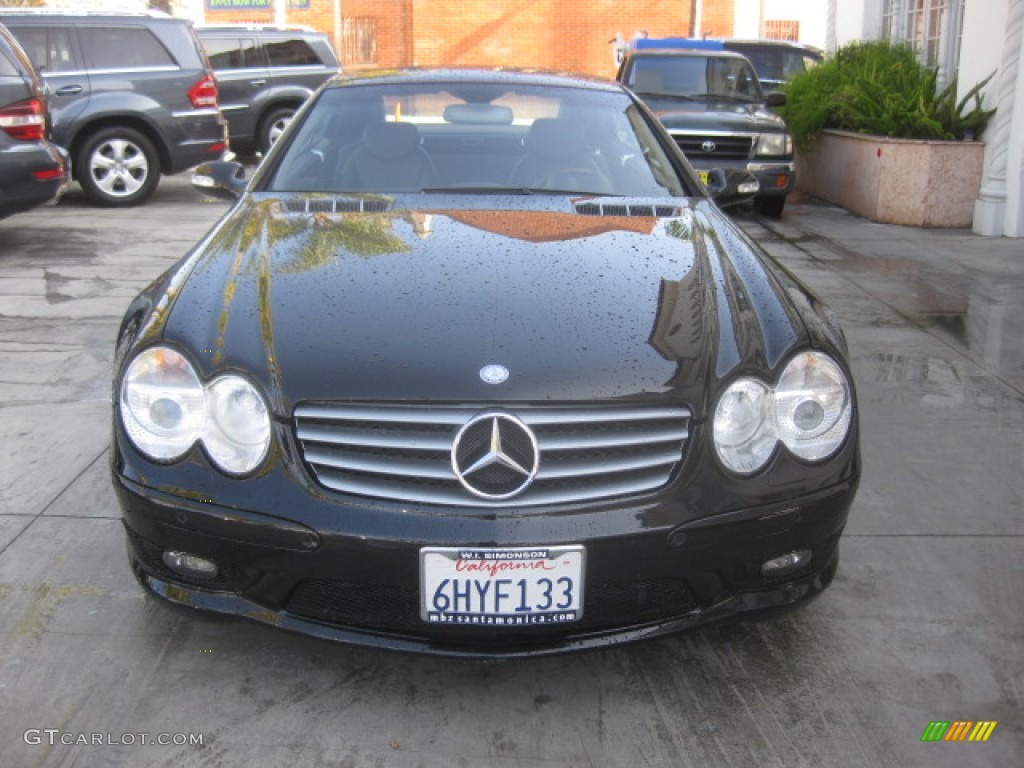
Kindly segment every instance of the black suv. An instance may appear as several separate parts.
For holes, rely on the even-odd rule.
[[[670,38],[639,38],[631,44],[637,49],[688,49],[708,51],[732,51],[744,55],[752,64],[764,89],[770,91],[777,91],[792,77],[814,66],[822,60],[823,52],[817,48],[790,41],[771,39],[717,39],[668,37]]]
[[[69,180],[69,166],[65,152],[48,140],[48,121],[44,89],[27,56],[6,28],[0,23],[0,218],[23,211],[57,198]]]
[[[786,103],[782,93],[765,94],[749,61],[740,54],[724,51],[660,49],[641,49],[628,52],[620,67],[618,80],[633,90],[658,117],[690,162],[706,180],[707,171],[713,168],[731,168],[749,171],[757,178],[760,188],[754,200],[755,210],[767,216],[781,217],[787,194],[793,190],[795,169],[792,140],[782,119],[767,108]]]
[[[250,26],[197,27],[199,36],[217,76],[222,110],[228,121],[232,148],[238,151],[255,150],[265,153],[281,134],[297,110],[322,83],[340,71],[337,57],[325,34],[303,30]]]
[[[823,58],[822,50],[813,47],[792,42],[779,40],[723,40],[724,49],[740,53],[746,57],[753,65],[763,87],[767,90],[778,90],[791,78],[818,64]]]
[[[217,83],[190,22],[161,15],[140,14],[128,15],[22,13],[1,9],[0,20],[15,35],[49,86],[54,140],[70,152],[74,174],[88,196],[103,205],[120,206],[142,203],[155,190],[161,173],[176,173],[220,156],[227,148],[226,125],[217,105]]]

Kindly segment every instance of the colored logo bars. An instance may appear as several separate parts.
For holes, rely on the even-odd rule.
[[[997,724],[997,721],[931,721],[921,737],[921,742],[958,741],[984,742],[988,740]]]

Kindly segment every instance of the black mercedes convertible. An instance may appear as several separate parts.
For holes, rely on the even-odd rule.
[[[322,87],[299,113],[250,179],[230,161],[198,168],[193,183],[207,194],[231,197],[235,205],[196,247],[130,304],[119,332],[115,362],[112,468],[135,574],[145,589],[167,600],[349,643],[467,657],[508,657],[600,647],[792,606],[822,592],[837,570],[839,541],[859,480],[857,408],[844,337],[829,309],[739,230],[721,208],[753,198],[757,182],[746,173],[711,170],[703,182],[649,111],[619,83],[538,73],[447,70],[340,76]]]

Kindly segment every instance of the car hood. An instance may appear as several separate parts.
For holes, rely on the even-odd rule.
[[[760,104],[742,104],[720,101],[705,102],[701,101],[689,102],[670,100],[649,99],[644,101],[669,131],[701,132],[706,131],[731,131],[738,132],[785,131],[785,123],[783,119]]]
[[[673,216],[613,215],[596,200],[589,215],[580,215],[567,200],[564,210],[551,210],[551,198],[508,197],[467,206],[441,205],[441,196],[415,196],[416,208],[385,200],[383,213],[332,213],[335,203],[264,195],[245,197],[169,280],[174,298],[170,311],[156,311],[157,335],[188,350],[204,377],[228,370],[242,370],[264,386],[278,415],[289,415],[297,402],[314,400],[484,402],[521,402],[668,398],[691,405],[698,419],[717,383],[746,366],[775,366],[807,333],[778,278],[741,233],[712,205],[703,199],[680,200]],[[497,364],[510,371],[504,384],[483,383],[480,368]]]

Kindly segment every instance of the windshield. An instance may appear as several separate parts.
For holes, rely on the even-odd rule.
[[[719,99],[728,101],[759,102],[762,98],[756,77],[749,63],[744,59],[736,57],[670,56],[638,56],[633,59],[627,83],[637,94],[644,96],[661,96],[695,100]]]
[[[805,71],[814,65],[816,61],[812,54],[798,50],[752,46],[748,48],[742,48],[737,45],[735,49],[746,57],[752,64],[763,85],[765,81],[781,83]]]
[[[477,194],[574,194],[658,197],[686,195],[686,186],[638,108],[627,94],[568,87],[472,82],[460,83],[356,84],[326,89],[308,111],[266,186],[269,191],[375,193],[422,192],[461,192]]]

